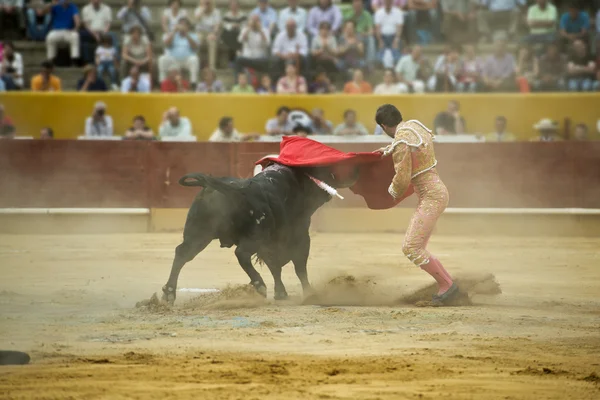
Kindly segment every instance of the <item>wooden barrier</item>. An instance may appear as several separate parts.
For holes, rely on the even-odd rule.
[[[197,191],[179,186],[177,182],[187,172],[203,172],[218,176],[248,177],[252,175],[254,162],[265,155],[278,152],[278,143],[243,143],[237,144],[215,143],[107,142],[57,141],[6,141],[0,141],[0,207],[81,208],[123,207],[128,208],[187,208]],[[600,208],[600,143],[567,143],[462,144],[436,144],[440,173],[450,192],[450,206],[457,208],[472,207],[499,208]],[[327,207],[364,207],[364,200],[344,189],[345,200],[334,199]],[[348,144],[334,146],[345,151],[372,151],[378,144]],[[414,196],[401,206],[413,206],[415,201]]]

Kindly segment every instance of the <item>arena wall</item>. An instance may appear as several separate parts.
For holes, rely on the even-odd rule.
[[[183,115],[191,119],[194,131],[199,140],[206,140],[217,126],[219,118],[226,115],[234,117],[238,131],[249,133],[263,133],[266,120],[273,117],[278,107],[285,105],[292,108],[302,108],[308,110],[318,107],[325,109],[327,118],[336,124],[341,122],[343,111],[350,108],[357,110],[359,118],[370,130],[374,130],[373,114],[378,106],[386,102],[398,104],[407,118],[420,120],[431,126],[435,115],[446,108],[449,99],[460,100],[462,113],[467,122],[468,132],[475,133],[489,132],[493,129],[494,117],[504,115],[509,120],[509,130],[525,141],[535,135],[532,126],[542,118],[551,118],[561,123],[567,116],[575,123],[585,123],[594,128],[600,115],[600,94],[563,93],[549,94],[462,94],[458,96],[452,94],[389,96],[357,95],[288,95],[263,96],[224,94],[133,94],[107,93],[103,94],[81,93],[26,93],[10,92],[0,94],[0,102],[5,105],[6,113],[15,121],[19,134],[37,137],[41,128],[45,126],[51,126],[59,139],[75,138],[83,133],[85,119],[91,114],[94,103],[100,99],[108,104],[108,114],[114,118],[115,134],[123,134],[135,115],[144,115],[152,128],[156,130],[166,109],[176,105]]]

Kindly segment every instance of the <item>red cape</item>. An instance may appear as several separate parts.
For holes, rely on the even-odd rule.
[[[265,157],[255,163],[264,167],[270,162],[274,162],[291,167],[331,167],[337,179],[343,180],[349,176],[355,167],[359,166],[359,176],[357,182],[349,188],[355,193],[362,196],[370,209],[387,209],[396,206],[400,201],[415,192],[411,184],[407,190],[399,199],[394,199],[388,192],[388,188],[395,174],[392,157],[382,157],[381,152],[355,152],[345,153],[313,140],[297,136],[284,136],[280,144],[280,153],[278,157]]]

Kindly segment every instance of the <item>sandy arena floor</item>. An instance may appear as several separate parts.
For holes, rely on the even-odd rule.
[[[20,367],[0,367],[0,399],[48,398],[123,399],[442,399],[600,399],[600,239],[434,237],[430,246],[455,276],[466,278],[493,272],[504,293],[496,296],[472,295],[473,306],[437,308],[400,304],[396,301],[430,283],[427,275],[404,260],[400,250],[402,235],[314,235],[309,270],[310,279],[323,295],[321,305],[301,305],[300,286],[290,265],[284,269],[284,281],[293,298],[285,302],[265,301],[235,285],[221,294],[200,296],[180,292],[174,309],[135,307],[136,302],[147,299],[166,282],[174,248],[181,237],[176,234],[69,236],[0,236],[0,348],[26,350],[33,356],[31,365]],[[249,282],[237,263],[232,250],[220,249],[215,242],[182,271],[179,288],[220,288]],[[272,293],[272,280],[266,266],[260,270]],[[339,276],[335,284],[324,285]]]

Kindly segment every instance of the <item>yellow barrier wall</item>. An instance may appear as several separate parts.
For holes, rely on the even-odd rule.
[[[164,111],[171,106],[178,106],[182,115],[191,118],[194,131],[200,140],[207,139],[216,127],[220,116],[233,116],[238,130],[247,133],[254,132],[263,133],[266,120],[274,116],[277,108],[283,105],[308,109],[319,107],[325,110],[326,117],[335,124],[341,122],[343,111],[349,108],[356,109],[359,119],[372,131],[374,127],[374,112],[379,105],[390,102],[398,106],[406,119],[418,119],[432,127],[434,116],[445,108],[449,99],[459,99],[469,132],[487,133],[493,129],[494,118],[499,115],[507,116],[510,131],[524,141],[536,134],[531,126],[541,118],[552,118],[562,124],[564,118],[569,117],[573,123],[587,123],[595,133],[596,122],[600,117],[600,94],[572,94],[568,93],[552,94],[469,94],[455,95],[451,94],[390,96],[356,95],[302,95],[298,96],[278,95],[269,96],[220,94],[131,94],[109,93],[101,94],[79,93],[22,93],[11,92],[0,94],[0,103],[5,104],[6,114],[14,120],[19,134],[37,137],[42,126],[50,126],[55,130],[56,138],[74,138],[83,133],[85,118],[91,114],[94,102],[101,100],[108,104],[108,114],[114,118],[115,134],[122,134],[130,126],[133,116],[140,114],[145,116],[150,127],[157,130]]]

